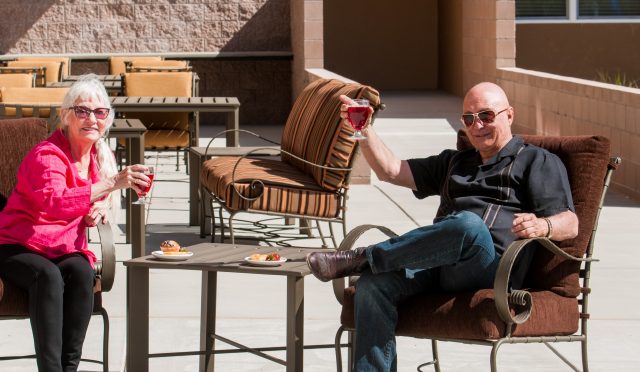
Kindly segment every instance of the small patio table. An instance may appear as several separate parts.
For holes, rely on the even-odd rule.
[[[214,355],[229,350],[214,350],[214,339],[218,340],[285,366],[288,372],[303,372],[304,277],[310,273],[305,259],[307,254],[314,251],[327,250],[320,248],[305,248],[293,247],[281,248],[278,253],[289,260],[279,266],[263,267],[248,266],[243,258],[255,253],[267,253],[273,251],[275,247],[269,247],[250,245],[236,245],[217,243],[203,243],[186,248],[195,254],[185,261],[160,261],[151,256],[140,257],[123,262],[127,269],[127,371],[149,371],[149,357],[189,355],[200,355],[199,371],[213,370]],[[218,272],[225,272],[287,276],[286,299],[286,361],[262,352],[266,350],[281,350],[285,348],[272,347],[266,348],[250,348],[216,334],[216,289]],[[190,352],[155,354],[149,354],[149,269],[172,269],[193,270],[202,271],[200,343],[200,351]],[[333,347],[333,345],[314,345],[309,347]],[[211,350],[210,360],[207,354],[207,350]]]

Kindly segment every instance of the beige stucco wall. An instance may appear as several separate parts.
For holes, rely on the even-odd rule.
[[[565,23],[561,24],[516,24],[516,66],[526,69],[549,72],[560,75],[576,77],[592,80],[596,79],[598,71],[607,73],[611,76],[621,73],[631,80],[637,80],[640,86],[640,23]]]
[[[615,173],[612,181],[613,187],[635,198],[640,198],[640,90],[575,78],[516,68],[498,69],[498,82],[506,91],[515,110],[515,119],[513,129],[515,133],[531,133],[549,135],[601,135],[610,139],[612,156],[621,156],[624,162]]]
[[[437,0],[407,0],[391,3],[385,0],[324,0],[324,48],[325,68],[363,83],[371,85],[379,89],[434,89],[438,87],[438,19]]]

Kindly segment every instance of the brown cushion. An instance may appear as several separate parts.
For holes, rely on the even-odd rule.
[[[227,208],[234,210],[256,209],[262,211],[299,214],[322,217],[335,217],[339,210],[339,196],[335,193],[322,190],[310,176],[306,175],[291,165],[277,160],[244,158],[236,169],[236,188],[246,197],[256,197],[262,187],[256,189],[251,187],[250,182],[255,179],[261,180],[264,185],[264,196],[254,201],[247,201],[238,196],[231,184],[233,177],[233,169],[239,157],[219,157],[207,161],[203,164],[200,179],[201,183],[206,189],[224,200]]]
[[[20,119],[8,119],[0,120],[0,159],[2,159],[2,166],[0,166],[0,194],[7,198],[15,186],[17,170],[24,157],[29,150],[38,143],[47,137],[47,124],[43,119],[33,118],[24,118]]]
[[[428,293],[412,297],[398,306],[398,321],[396,335],[423,338],[452,338],[477,340],[496,339],[504,335],[505,325],[496,311],[492,289],[485,289],[474,292],[458,293]],[[569,335],[578,331],[579,315],[577,299],[564,297],[549,291],[532,292],[533,300],[533,309],[529,321],[514,327],[513,336],[544,336]],[[350,287],[345,290],[344,304],[341,315],[341,325],[353,329],[355,325],[353,311],[355,288]]]
[[[370,87],[354,83],[349,84],[338,80],[332,80],[320,79],[313,82],[307,86],[295,101],[290,113],[283,132],[281,145],[282,149],[310,162],[316,164],[339,168],[349,167],[353,158],[356,141],[349,139],[354,130],[350,126],[344,125],[340,117],[340,104],[339,95],[344,94],[353,98],[367,98],[375,108],[380,105],[379,93]],[[319,186],[325,189],[334,191],[344,186],[347,174],[346,172],[326,170],[312,166],[284,154],[282,160],[293,165],[305,173],[311,175]]]
[[[545,136],[523,135],[524,142],[544,148],[557,155],[563,162],[567,170],[577,216],[579,220],[579,235],[574,239],[558,242],[559,246],[572,255],[578,257],[583,257],[587,250],[598,212],[600,199],[602,194],[605,175],[610,156],[610,142],[607,138],[600,136]],[[579,263],[572,262],[555,255],[544,249],[537,249],[525,281],[525,286],[533,288],[547,289],[564,296],[575,297],[580,294],[579,275]],[[458,135],[458,148],[467,148],[471,145],[462,131]]]
[[[62,62],[47,60],[40,60],[38,61],[8,61],[7,64],[8,67],[25,67],[32,68],[30,67],[39,68],[44,67],[46,68],[45,75],[45,82],[48,83],[57,82],[61,80],[61,73],[64,67]]]
[[[0,277],[0,316],[5,316],[28,317],[28,296],[27,292],[17,287],[16,286]],[[100,279],[97,278],[94,287],[94,305],[93,310],[94,312],[99,311],[102,307],[102,296]]]

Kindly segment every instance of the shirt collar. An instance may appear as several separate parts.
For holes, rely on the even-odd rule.
[[[487,161],[484,165],[489,165],[499,163],[503,159],[507,157],[515,157],[517,154],[520,148],[524,143],[523,139],[518,136],[513,136],[511,140],[493,157]]]

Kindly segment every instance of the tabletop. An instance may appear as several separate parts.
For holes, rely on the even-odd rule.
[[[168,108],[174,109],[182,107],[191,110],[202,108],[223,107],[239,107],[241,102],[235,97],[169,97],[129,96],[111,97],[111,102],[114,107],[120,108],[150,106]]]
[[[152,268],[175,269],[209,271],[228,272],[295,276],[300,277],[308,275],[310,271],[306,263],[306,254],[316,251],[326,251],[326,248],[279,247],[248,245],[235,245],[223,243],[202,243],[185,248],[195,254],[191,257],[183,261],[169,261],[159,260],[150,255],[129,260],[124,262],[124,266],[130,266]],[[267,254],[275,251],[288,260],[278,266],[252,266],[246,263],[244,258],[256,253]]]

